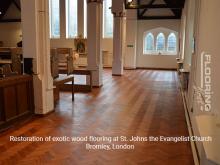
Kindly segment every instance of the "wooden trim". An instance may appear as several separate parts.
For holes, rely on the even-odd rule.
[[[1,18],[0,23],[8,23],[17,22],[21,22],[21,19],[2,19]]]
[[[138,67],[135,69],[140,69],[153,70],[172,70],[173,72],[173,70],[177,71],[177,68],[159,68],[145,67]]]
[[[109,69],[113,67],[111,66],[103,66],[103,68],[108,68]]]
[[[6,87],[17,84],[22,83],[29,81],[33,82],[32,81],[32,77],[28,75],[15,75],[17,76],[8,77],[0,79],[0,87]]]
[[[134,67],[124,67],[124,70],[136,70],[138,68]]]
[[[32,113],[26,113],[22,115],[21,115],[6,122],[2,123],[1,122],[0,129],[0,133],[9,129],[13,127],[19,126],[17,125],[24,122],[25,122],[33,117],[35,115]]]
[[[123,76],[123,74],[112,74],[112,76]]]
[[[156,5],[150,4],[151,5],[145,4],[132,5],[128,5],[126,4],[125,8],[128,9],[168,9],[166,8],[171,9],[177,9],[181,10],[184,6],[171,5],[163,4],[154,4]]]
[[[55,109],[53,109],[53,110],[48,112],[44,114],[35,114],[36,117],[46,117],[55,112]]]
[[[161,19],[180,19],[180,16],[144,16],[138,15],[138,19],[147,20]]]

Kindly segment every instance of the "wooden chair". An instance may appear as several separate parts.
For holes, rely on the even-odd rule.
[[[59,62],[58,63],[59,73],[64,73],[69,75],[70,74],[73,72],[73,52],[72,48],[57,48],[58,60]]]

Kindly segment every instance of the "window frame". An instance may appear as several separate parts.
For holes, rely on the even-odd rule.
[[[106,14],[108,9],[108,6],[104,6],[107,5],[108,2],[111,2],[111,7],[112,5],[112,1],[110,0],[106,0],[104,1],[103,2],[103,38],[108,39],[114,38],[113,37],[113,28],[114,28],[113,26],[114,22],[113,24],[114,19],[113,18],[113,13],[112,16],[112,20],[111,31],[112,31],[111,34],[112,35],[106,35],[106,28],[107,30],[106,26],[106,22],[111,22],[111,21],[106,21],[105,18],[106,20],[105,16],[108,14]],[[111,10],[110,8],[109,10]]]
[[[70,29],[69,31],[70,27],[69,27],[70,25],[69,20],[73,20],[69,17],[71,17],[70,14],[71,10],[70,12],[70,1],[72,0],[65,0],[65,5],[66,19],[65,17],[66,21],[66,39],[73,39],[77,37],[78,37],[78,0],[73,0],[76,1],[76,9],[75,7],[76,11],[76,21],[75,19],[76,23],[76,31],[75,35],[71,36],[73,35],[70,35]]]
[[[178,44],[179,44],[178,36],[178,32],[165,28],[156,28],[144,32],[143,35],[143,50],[142,48],[143,55],[169,55],[174,56],[172,55],[177,55],[179,50]],[[176,50],[174,51],[168,51],[168,36],[173,33],[175,35],[176,41]],[[146,37],[151,33],[153,35],[154,41],[154,49],[151,51],[147,51]],[[164,49],[162,50],[157,50],[157,40],[158,36],[161,32],[162,33],[164,37]]]
[[[148,32],[144,37],[144,54],[149,54],[154,52],[155,46],[155,41],[154,36],[152,32]],[[147,40],[148,36],[151,36],[153,40],[153,44],[152,42],[153,46],[152,44],[153,48],[152,50],[147,50],[148,45],[148,41]]]
[[[59,33],[58,35],[54,35],[54,26],[52,26],[53,22],[53,16],[54,14],[52,6],[52,1],[54,0],[49,0],[49,19],[50,33],[50,39],[60,39],[61,35],[61,31],[60,20],[60,1],[58,0],[58,12],[59,10],[58,14],[58,18],[59,22],[58,20]]]
[[[171,31],[167,38],[167,52],[172,53],[177,53],[177,39],[176,35],[172,32]],[[170,37],[175,37],[175,50],[174,51],[170,50],[169,49],[169,41]]]
[[[156,52],[160,53],[158,54],[165,52],[166,48],[166,38],[163,32],[159,32],[156,38],[156,49],[155,47]],[[163,37],[163,49],[161,50],[158,49],[159,42],[158,44],[159,41],[159,38],[160,36]]]

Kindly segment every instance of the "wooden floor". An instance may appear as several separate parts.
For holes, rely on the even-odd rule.
[[[193,165],[193,159],[189,142],[181,142],[177,143],[169,142],[134,142],[135,150],[118,150],[113,151],[93,150],[85,150],[85,142],[78,143],[62,142],[64,143],[48,142],[9,142],[9,135],[18,136],[88,136],[92,135],[97,136],[156,136],[188,136],[188,132],[184,115],[184,110],[183,105],[178,87],[177,76],[176,72],[172,71],[142,70],[127,70],[122,77],[112,77],[111,70],[104,70],[104,85],[100,88],[95,88],[91,94],[76,94],[74,104],[71,100],[71,93],[62,93],[61,99],[54,113],[42,118],[37,118],[26,124],[10,130],[0,135],[0,164],[23,165],[45,164],[76,165],[171,165]]]

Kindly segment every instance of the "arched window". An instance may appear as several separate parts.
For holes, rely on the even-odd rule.
[[[152,33],[148,33],[145,38],[145,43],[144,48],[145,46],[145,52],[149,51],[153,51],[154,49],[154,37]]]
[[[156,46],[156,50],[159,51],[164,51],[165,49],[165,37],[163,33],[159,33],[157,37]]]
[[[176,41],[177,43],[176,39],[177,41],[176,36],[174,33],[170,33],[169,37],[168,35],[167,47],[167,51],[172,52],[176,52]]]

